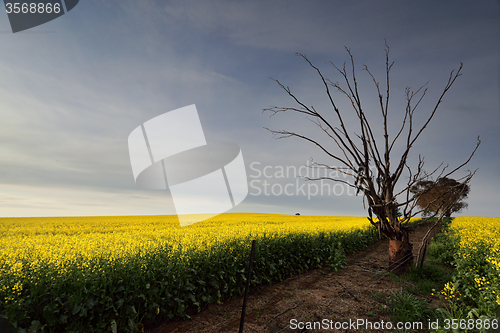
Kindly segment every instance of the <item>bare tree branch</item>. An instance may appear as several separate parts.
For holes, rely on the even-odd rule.
[[[411,193],[414,186],[437,175],[437,181],[454,173],[469,163],[481,143],[478,136],[477,145],[466,161],[446,174],[448,166],[441,164],[430,173],[424,171],[424,158],[419,155],[418,163],[412,168],[408,162],[408,157],[415,143],[434,117],[444,97],[461,74],[463,64],[456,70],[451,71],[446,84],[423,125],[414,132],[414,114],[426,95],[428,82],[413,92],[408,86],[405,91],[406,104],[402,123],[397,128],[394,137],[390,139],[388,118],[389,112],[390,80],[390,72],[394,63],[389,60],[389,47],[385,41],[385,97],[378,81],[365,64],[362,69],[367,72],[377,91],[379,107],[381,111],[383,136],[383,155],[373,131],[373,127],[367,119],[360,95],[354,57],[349,48],[345,47],[350,61],[350,69],[346,69],[346,61],[340,69],[333,62],[329,62],[343,80],[343,84],[326,78],[320,70],[304,54],[298,53],[318,75],[325,89],[326,94],[338,121],[338,127],[334,126],[313,106],[307,106],[286,86],[277,80],[272,79],[297,103],[296,107],[272,107],[262,110],[272,112],[271,116],[284,112],[293,112],[305,114],[307,119],[313,122],[340,149],[339,153],[329,151],[323,143],[308,136],[285,130],[268,130],[278,138],[297,137],[312,143],[319,147],[326,155],[341,163],[342,167],[333,167],[326,164],[315,163],[314,166],[338,172],[347,177],[351,177],[353,182],[334,176],[306,177],[307,180],[328,180],[342,183],[356,190],[357,196],[360,192],[363,197],[363,203],[368,205],[368,221],[391,240],[402,242],[405,248],[406,254],[411,256],[411,247],[408,234],[410,229],[407,225],[411,218],[424,211],[426,207],[418,210],[419,198],[426,193]],[[337,105],[330,88],[334,89],[349,101],[356,116],[360,132],[349,132],[343,115]],[[394,146],[403,135],[406,147],[400,156],[392,156]],[[432,201],[442,208],[449,204],[441,198],[446,196],[445,190]],[[401,189],[395,190],[404,172],[408,177]],[[475,171],[462,178],[464,184],[469,183]],[[397,160],[396,168],[391,172],[391,161]],[[400,208],[403,208],[403,217],[400,216]],[[398,202],[400,195],[404,200]]]

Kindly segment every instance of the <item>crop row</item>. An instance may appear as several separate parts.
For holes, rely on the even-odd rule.
[[[278,281],[308,269],[326,264],[337,270],[345,264],[345,254],[361,249],[376,239],[377,235],[365,218],[292,216],[263,214],[223,214],[215,218],[183,228],[179,228],[176,216],[0,219],[0,308],[2,315],[18,327],[35,332],[139,332],[143,323],[161,318],[187,317],[210,303],[217,302],[242,294],[246,279],[245,275],[251,242],[254,238],[257,244],[251,286]]]
[[[452,222],[449,228],[448,237],[449,248],[454,248],[453,260],[455,268],[453,281],[447,284],[442,292],[449,306],[446,312],[448,316],[456,319],[473,318],[495,318],[500,319],[500,218],[478,217],[456,217]]]

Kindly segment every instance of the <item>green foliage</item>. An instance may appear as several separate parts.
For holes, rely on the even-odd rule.
[[[437,312],[439,316],[439,323],[438,328],[431,331],[433,333],[458,333],[477,332],[484,333],[497,332],[499,327],[499,320],[493,317],[478,313],[481,311],[475,308],[468,310],[460,300],[460,294],[455,288],[455,284],[448,283],[439,296],[445,308],[438,308]]]
[[[400,278],[413,283],[405,289],[412,294],[430,294],[436,289],[441,289],[447,282],[451,280],[452,276],[451,272],[440,267],[432,264],[425,264],[419,269],[413,267],[406,273]]]
[[[482,242],[478,241],[473,248],[462,248],[460,255],[456,256],[457,267],[456,272],[453,278],[454,284],[461,294],[461,306],[468,311],[474,310],[478,313],[478,317],[484,315],[493,318],[495,317],[500,319],[500,304],[497,295],[490,290],[496,290],[497,294],[500,290],[499,285],[494,282],[499,281],[498,272],[492,264],[486,260],[491,251],[489,247]]]
[[[456,267],[455,257],[457,253],[460,248],[460,241],[459,239],[453,230],[449,230],[445,224],[444,228],[444,232],[436,234],[433,240],[430,244],[427,251],[428,256],[432,259],[433,262],[449,267]]]
[[[416,322],[418,321],[426,323],[429,319],[435,319],[435,312],[428,304],[426,300],[417,297],[401,290],[400,291],[391,293],[388,300],[388,306],[391,311],[391,319],[396,322]]]
[[[23,282],[23,288],[14,302],[7,302],[5,296],[0,294],[0,308],[2,316],[9,319],[14,326],[28,332],[139,332],[143,329],[142,323],[162,319],[177,317],[189,318],[190,314],[198,312],[207,304],[225,300],[243,293],[245,284],[249,253],[248,246],[253,240],[249,239],[226,242],[221,246],[191,253],[188,257],[176,257],[166,248],[154,253],[144,253],[119,261],[112,262],[103,257],[99,258],[85,271],[70,267],[66,274],[60,275],[55,267],[45,267],[37,272],[33,271],[22,273],[30,279]],[[251,286],[280,281],[295,274],[324,265],[336,270],[345,266],[345,254],[359,250],[378,239],[375,228],[345,232],[320,233],[315,235],[300,233],[257,238]]]
[[[442,303],[442,308],[437,309],[440,316],[441,323],[457,322],[463,325],[470,324],[472,328],[480,322],[491,322],[500,319],[500,304],[498,296],[498,269],[495,265],[494,253],[499,250],[490,244],[491,239],[485,238],[470,231],[465,240],[460,238],[460,233],[449,227],[447,232],[436,237],[436,242],[432,244],[430,254],[432,254],[435,262],[455,266],[453,273],[448,282],[438,294]],[[432,332],[491,332],[485,328],[477,329],[462,327],[445,329],[442,327]],[[478,230],[484,228],[482,224],[470,225],[469,228]]]

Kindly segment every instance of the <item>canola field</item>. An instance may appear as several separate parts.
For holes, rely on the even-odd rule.
[[[305,270],[326,264],[335,270],[345,265],[345,254],[361,249],[379,237],[365,217],[337,217],[236,213],[221,215],[205,221],[181,228],[176,216],[77,217],[25,218],[0,218],[0,315],[7,318],[16,326],[35,332],[128,332],[141,331],[143,322],[157,318],[187,317],[207,303],[218,302],[243,293],[251,243],[254,238],[257,242],[251,286],[281,280]]]
[[[458,243],[458,250],[455,256],[456,269],[453,283],[448,284],[443,293],[453,302],[457,302],[463,315],[473,314],[477,317],[483,316],[500,318],[500,217],[458,217],[452,220],[450,228],[450,234]]]

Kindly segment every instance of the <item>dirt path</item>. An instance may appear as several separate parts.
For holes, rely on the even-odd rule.
[[[347,257],[348,267],[337,272],[325,268],[312,270],[273,285],[254,288],[249,293],[244,328],[244,332],[301,332],[301,330],[288,328],[293,318],[301,322],[330,320],[334,323],[362,319],[372,322],[390,321],[387,308],[380,294],[389,295],[391,291],[398,291],[404,284],[386,276],[388,239],[372,244],[367,248]],[[219,304],[212,304],[188,321],[170,321],[145,331],[149,333],[198,332],[216,333],[223,332],[238,332],[243,298],[239,298]],[[416,257],[420,241],[429,228],[423,227],[412,233],[411,239]],[[437,306],[437,300],[428,296],[428,301]],[[346,330],[331,330],[337,332],[354,332],[354,329]],[[372,329],[364,332],[381,332],[388,331]],[[307,332],[323,332],[326,330],[310,330]]]

